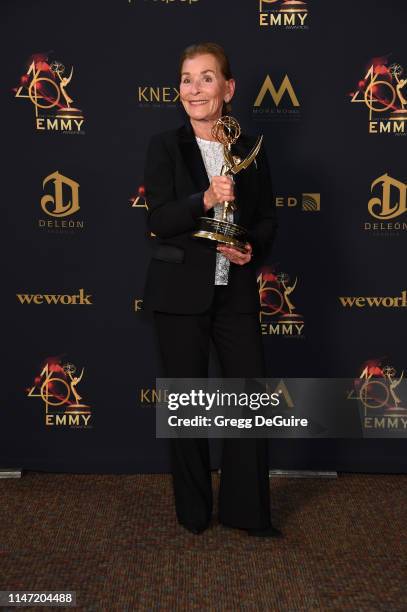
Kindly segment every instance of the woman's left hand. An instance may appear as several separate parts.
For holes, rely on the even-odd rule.
[[[220,244],[217,246],[217,250],[227,257],[232,263],[239,265],[243,265],[247,263],[251,260],[252,256],[252,247],[247,241],[245,244],[246,250],[244,253],[239,250],[235,248]]]

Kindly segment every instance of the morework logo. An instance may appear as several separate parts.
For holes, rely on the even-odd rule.
[[[253,119],[260,121],[295,121],[300,119],[300,101],[289,77],[286,73],[277,86],[268,73],[267,74],[258,92],[253,105]]]

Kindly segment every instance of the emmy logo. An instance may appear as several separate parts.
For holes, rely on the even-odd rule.
[[[45,406],[45,421],[46,425],[55,426],[87,426],[91,417],[90,405],[83,403],[83,398],[78,391],[78,387],[83,379],[84,373],[84,367],[78,376],[75,365],[71,363],[66,363],[62,365],[60,359],[51,357],[47,359],[39,375],[35,377],[34,385],[27,390],[27,396],[33,398],[40,398],[43,402]]]
[[[268,286],[269,280],[266,275],[260,275],[260,287],[259,287],[261,306],[260,319],[264,316],[272,316],[279,315],[280,322],[296,323],[303,317],[295,312],[296,308],[289,296],[295,291],[298,279],[296,277],[294,282],[290,283],[290,277],[285,273],[279,273],[275,278],[276,281],[275,286]]]
[[[348,392],[347,399],[357,401],[362,424],[365,436],[378,437],[378,434],[386,436],[394,436],[404,435],[407,425],[406,388],[403,370],[399,376],[395,367],[388,364],[383,366],[378,358],[367,361],[362,367],[360,376],[353,381],[352,389]]]
[[[56,131],[83,134],[84,117],[81,110],[75,106],[73,97],[68,93],[70,89],[73,75],[73,66],[66,75],[65,66],[59,61],[49,61],[46,54],[39,53],[31,56],[27,72],[21,76],[19,86],[14,88],[15,97],[29,100],[35,111],[35,122],[37,130]]]
[[[407,412],[407,409],[401,406],[402,402],[396,389],[403,380],[404,371],[397,377],[395,368],[391,366],[379,367],[372,367],[366,366],[359,377],[358,394],[358,398],[362,403],[365,409],[365,413],[370,410],[377,411],[379,410],[391,412]]]
[[[403,77],[404,68],[399,64],[394,63],[387,67],[387,58],[379,58],[370,67],[363,79],[359,82],[357,90],[351,93],[351,103],[364,103],[369,111],[369,133],[405,133],[405,122],[407,118],[407,102],[406,93],[407,79]]]
[[[305,1],[301,0],[259,0],[259,8],[260,26],[283,26],[292,29],[308,29],[305,23],[308,13],[307,5]]]
[[[46,177],[43,181],[43,187],[52,180],[54,189],[55,195],[44,195],[41,199],[41,206],[44,212],[49,215],[55,217],[64,217],[76,213],[79,209],[79,183],[62,175],[57,171]],[[64,201],[63,189],[64,185],[69,189],[69,197]]]
[[[369,213],[374,217],[381,220],[386,220],[394,218],[400,215],[407,211],[406,200],[407,183],[406,184],[391,177],[386,173],[372,182],[371,187],[371,193],[377,185],[381,186],[382,192],[381,197],[374,197],[369,200],[368,205]],[[391,203],[392,187],[394,192],[398,193],[398,199]]]
[[[61,110],[78,111],[79,109],[72,107],[73,100],[65,90],[72,80],[73,72],[72,66],[69,76],[63,76],[65,71],[65,67],[61,62],[55,61],[50,64],[44,59],[32,61],[28,70],[24,78],[22,79],[24,84],[20,86],[16,93],[16,97],[29,98],[35,108],[36,117],[39,113],[38,109],[42,109],[49,110],[55,107]],[[28,95],[23,95],[22,90],[27,87]]]
[[[257,279],[259,288],[260,304],[260,312],[259,317],[263,334],[268,334],[288,336],[301,336],[304,328],[304,320],[303,316],[296,312],[296,307],[292,300],[292,295],[297,285],[298,280],[297,276],[292,283],[289,276],[284,272],[277,274],[265,267]]]

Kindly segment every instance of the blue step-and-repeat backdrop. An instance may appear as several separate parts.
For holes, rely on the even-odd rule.
[[[3,0],[1,10],[3,55],[2,104],[3,177],[2,181],[3,391],[1,414],[0,467],[83,472],[168,472],[167,441],[155,436],[154,386],[160,367],[152,323],[142,304],[145,275],[152,247],[147,230],[143,171],[147,145],[152,134],[181,125],[186,118],[179,99],[178,58],[187,45],[211,40],[225,47],[237,85],[232,110],[246,134],[263,134],[271,169],[280,229],[268,261],[258,270],[262,331],[270,377],[347,377],[371,386],[365,397],[366,425],[375,431],[375,438],[270,440],[271,468],[388,472],[406,472],[407,407],[397,388],[406,373],[405,343],[407,284],[402,272],[406,248],[407,45],[405,31],[407,8],[405,0],[341,2],[286,0],[85,0]],[[344,412],[358,399],[351,389],[343,398]],[[213,466],[217,465],[220,447],[213,441]]]

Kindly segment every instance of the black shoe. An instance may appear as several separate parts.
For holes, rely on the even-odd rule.
[[[280,530],[273,526],[272,526],[262,529],[248,529],[246,530],[249,536],[263,537],[268,538],[272,537],[276,538],[280,538],[283,537],[283,533]]]
[[[196,535],[203,533],[208,527],[208,525],[207,525],[203,527],[188,526],[184,524],[180,523],[185,529]]]

